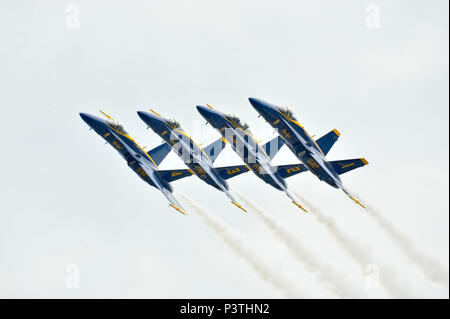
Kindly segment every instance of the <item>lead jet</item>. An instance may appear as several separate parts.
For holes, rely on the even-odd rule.
[[[229,188],[226,179],[236,176],[249,170],[245,165],[241,165],[215,168],[213,164],[215,160],[225,146],[225,140],[221,138],[207,146],[203,149],[195,143],[192,139],[181,127],[178,121],[171,119],[166,119],[151,109],[153,114],[141,111],[137,112],[139,116],[146,124],[149,127],[164,140],[167,144],[171,145],[173,149],[180,157],[193,173],[206,183],[225,193],[230,199],[233,204],[246,212],[246,211],[229,192]]]
[[[341,134],[335,129],[315,141],[297,120],[292,111],[286,107],[280,107],[255,98],[249,98],[250,103],[254,108],[271,126],[277,130],[279,134],[284,140],[289,148],[303,164],[299,164],[294,168],[301,172],[309,170],[321,180],[335,188],[341,189],[346,195],[360,206],[366,208],[345,189],[339,176],[359,167],[369,164],[364,158],[333,161],[327,161],[325,157]]]
[[[211,125],[220,132],[220,133],[231,145],[233,149],[241,158],[253,172],[257,176],[265,182],[279,190],[283,191],[291,200],[294,204],[306,212],[308,211],[301,205],[297,201],[290,193],[287,188],[285,178],[296,174],[297,172],[291,169],[291,165],[275,166],[271,165],[271,160],[282,146],[284,143],[282,139],[278,137],[261,146],[250,131],[248,124],[242,121],[236,116],[222,113],[208,105],[206,106],[197,106],[197,110],[206,120]]]
[[[185,169],[177,170],[158,170],[158,166],[171,150],[170,146],[164,143],[147,152],[130,136],[118,122],[104,112],[99,111],[109,119],[107,120],[85,113],[80,113],[81,118],[85,121],[88,126],[101,136],[108,143],[117,150],[122,157],[126,160],[129,167],[143,180],[150,185],[162,192],[169,202],[169,205],[182,214],[186,214],[184,210],[172,194],[173,189],[169,182],[192,175],[190,171]]]

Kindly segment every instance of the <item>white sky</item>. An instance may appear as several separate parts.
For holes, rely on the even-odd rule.
[[[260,279],[243,259],[237,258],[193,212],[187,217],[173,211],[159,192],[142,182],[111,147],[106,145],[78,116],[79,111],[95,114],[100,107],[120,121],[134,138],[150,149],[161,142],[140,120],[135,111],[152,107],[165,116],[177,118],[198,143],[208,144],[220,135],[204,124],[194,105],[208,103],[223,111],[236,113],[249,123],[255,136],[266,142],[274,131],[258,116],[246,99],[251,96],[291,107],[308,132],[320,136],[337,127],[342,136],[329,155],[329,160],[365,157],[371,164],[343,176],[344,185],[370,203],[413,240],[415,246],[438,259],[448,269],[449,234],[448,129],[448,1],[209,1],[14,1],[0,0],[0,95],[2,146],[0,161],[0,297],[212,297],[283,297],[280,292]],[[338,191],[305,172],[287,180],[290,189],[300,193],[336,219],[340,227],[372,249],[373,256],[380,264],[392,266],[414,296],[448,298],[448,288],[427,281],[418,268],[409,262],[366,214]],[[173,183],[175,191],[190,196],[244,235],[247,243],[275,269],[296,283],[302,294],[311,297],[334,297],[314,276],[307,272],[253,214],[244,215],[221,193],[193,177]],[[347,275],[368,296],[387,297],[381,289],[368,289],[361,271],[312,217],[301,213],[282,193],[268,186],[249,173],[229,181],[231,189],[247,195],[268,210],[322,258]],[[66,6],[72,2],[80,9],[80,29],[66,27]],[[79,289],[66,289],[67,265],[77,264],[81,273]],[[368,29],[366,6],[372,2],[380,8],[380,28]],[[241,163],[229,147],[217,161],[218,166]],[[275,164],[295,163],[296,159],[286,147],[276,156]],[[172,152],[160,168],[183,168],[183,164]]]

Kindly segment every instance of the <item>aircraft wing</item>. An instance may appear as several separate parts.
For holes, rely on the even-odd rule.
[[[280,175],[284,178],[290,177],[302,172],[309,170],[302,164],[292,164],[290,165],[283,165],[277,166],[278,171]]]
[[[249,169],[247,165],[235,165],[237,166],[217,167],[216,169],[219,173],[219,175],[224,179],[228,179],[237,176],[241,174],[249,171]]]
[[[169,183],[179,179],[193,175],[192,171],[188,169],[177,169],[175,170],[161,170],[155,171],[155,173],[159,178],[169,182]]]
[[[364,158],[361,158],[357,159],[351,159],[347,160],[331,161],[329,162],[333,168],[336,172],[336,173],[340,175],[357,168],[360,167],[367,165],[368,163]]]

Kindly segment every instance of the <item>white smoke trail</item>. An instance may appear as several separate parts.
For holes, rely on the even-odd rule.
[[[358,240],[345,233],[338,226],[333,218],[324,214],[319,208],[315,206],[296,192],[292,192],[304,203],[308,206],[309,210],[319,223],[325,226],[329,233],[352,259],[358,264],[359,264],[363,271],[368,267],[372,265],[380,265],[373,261],[370,253],[370,249],[361,245]],[[389,267],[384,266],[378,278],[379,283],[392,297],[399,298],[412,298],[408,291],[408,286],[406,283],[400,282],[394,271],[390,271]]]
[[[290,250],[298,261],[305,265],[310,271],[316,272],[319,280],[340,297],[345,298],[361,298],[361,292],[348,281],[342,273],[339,273],[329,265],[325,263],[312,252],[308,249],[283,227],[277,223],[277,222],[271,215],[260,208],[249,199],[242,194],[236,193],[239,198],[249,207],[253,210],[256,214],[265,224]]]
[[[377,223],[390,237],[397,245],[406,257],[417,265],[428,279],[437,283],[442,284],[448,287],[449,283],[448,271],[439,261],[423,252],[416,247],[408,236],[398,230],[393,223],[385,219],[377,209],[367,204],[366,210],[369,214]]]
[[[245,245],[243,240],[239,234],[222,220],[209,213],[206,209],[202,208],[191,199],[183,194],[179,194],[195,211],[202,219],[206,225],[212,228],[216,233],[231,249],[235,254],[248,262],[258,276],[263,280],[281,291],[287,298],[305,298],[305,296],[301,295],[295,287],[293,282],[281,276],[279,271],[274,270],[263,261],[255,252]]]

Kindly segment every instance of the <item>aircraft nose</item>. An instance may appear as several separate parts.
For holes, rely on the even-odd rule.
[[[161,123],[161,118],[158,117],[158,116],[142,111],[138,111],[137,113],[138,115],[147,125],[151,126],[156,125]]]
[[[249,101],[256,111],[261,114],[267,114],[274,110],[274,106],[273,106],[266,102],[262,100],[255,98],[250,97],[249,100]]]
[[[211,108],[204,106],[198,105],[196,107],[199,113],[206,118],[207,117],[209,117],[215,113]]]
[[[213,115],[212,109],[211,109],[208,107],[201,105],[197,105],[197,110],[201,115],[202,116],[207,120]]]
[[[213,115],[217,114],[217,112],[210,108],[205,106],[198,105],[196,107],[198,111],[205,119],[210,120]]]
[[[103,122],[98,118],[92,115],[85,113],[79,113],[80,117],[90,126],[92,127],[97,125]]]
[[[88,113],[81,113],[83,112],[79,113],[80,117],[85,121],[87,121],[90,116],[91,115],[86,114]]]

